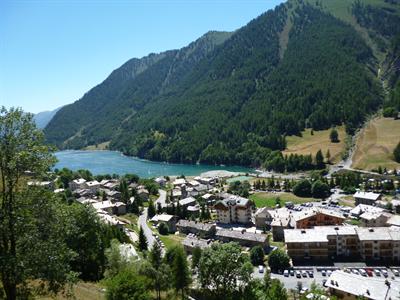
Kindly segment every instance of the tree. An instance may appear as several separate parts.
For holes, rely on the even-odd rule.
[[[144,267],[142,270],[142,274],[147,276],[153,280],[153,286],[156,291],[157,295],[157,299],[161,299],[161,291],[166,289],[169,287],[171,274],[169,267],[163,262],[162,257],[162,252],[160,244],[157,241],[153,246],[150,252],[149,258],[150,266],[146,265]]]
[[[161,235],[168,235],[169,231],[168,225],[166,223],[162,222],[158,225],[158,230]]]
[[[331,162],[330,158],[331,160],[331,155],[329,149],[328,149],[326,153],[326,159],[328,164],[332,163]]]
[[[256,266],[258,265],[262,265],[264,262],[264,251],[262,247],[260,246],[254,246],[250,251],[250,257],[252,264]]]
[[[270,274],[269,272],[266,272],[264,276],[264,290],[265,298],[263,299],[277,299],[284,300],[288,299],[286,290],[281,282],[277,279],[271,279]]]
[[[334,128],[332,128],[330,132],[330,139],[332,143],[337,143],[339,142],[339,138],[338,131]]]
[[[148,244],[147,239],[145,235],[142,227],[140,225],[139,234],[139,249],[142,251],[146,251],[148,248]]]
[[[239,245],[235,243],[227,243],[223,244],[213,244],[211,248],[208,248],[203,251],[199,264],[199,281],[202,287],[218,299],[229,298],[234,292],[238,291],[241,287],[245,287],[250,281],[253,268],[247,255],[243,254]]]
[[[319,180],[317,180],[313,183],[312,188],[312,196],[315,198],[326,198],[328,195],[329,197],[330,190],[329,186],[325,183]]]
[[[282,270],[287,268],[290,267],[290,259],[288,255],[282,250],[278,249],[273,251],[269,254],[268,261],[268,263],[272,271],[273,270]]]
[[[201,258],[202,252],[201,248],[197,247],[195,247],[192,252],[192,262],[191,267],[192,265],[192,270],[195,270],[198,266]]]
[[[393,152],[394,158],[396,162],[400,163],[400,141],[395,148]]]
[[[324,158],[321,150],[318,150],[316,154],[316,158],[315,156],[316,162],[316,167],[319,169],[321,169],[325,167],[324,160]]]
[[[151,300],[152,298],[150,293],[151,285],[150,281],[147,277],[138,274],[134,267],[133,267],[123,270],[113,277],[105,281],[106,287],[106,300]]]
[[[107,247],[105,254],[107,259],[107,268],[105,274],[105,278],[110,278],[115,276],[127,265],[128,261],[121,255],[120,248],[120,244],[118,240],[114,239],[111,241],[111,245],[108,249]]]
[[[307,197],[311,195],[311,184],[309,180],[305,179],[304,179],[295,184],[295,185],[293,188],[293,192],[296,196],[303,197]]]
[[[154,216],[155,216],[156,212],[156,211],[153,200],[149,200],[148,213],[148,217],[151,218]]]
[[[24,172],[28,170],[34,173],[39,178],[43,176],[56,161],[49,146],[44,145],[43,133],[37,129],[32,119],[32,115],[25,113],[21,110],[12,108],[8,110],[2,106],[0,110],[0,225],[0,277],[7,299],[13,300],[17,298],[18,286],[24,286],[27,279],[39,279],[48,284],[49,290],[56,292],[66,283],[71,275],[69,266],[69,262],[73,254],[67,247],[64,238],[62,227],[65,223],[58,201],[49,193],[39,188],[33,187],[29,189],[24,182]]]
[[[161,203],[157,202],[157,214],[162,214],[162,208]]]
[[[185,290],[187,289],[191,281],[190,276],[189,270],[187,262],[187,258],[183,248],[179,247],[175,250],[175,255],[172,266],[172,277],[173,285],[175,289],[177,292],[181,291],[182,299],[184,299]]]

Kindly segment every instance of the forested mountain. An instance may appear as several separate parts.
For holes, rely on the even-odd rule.
[[[399,76],[399,62],[400,3],[396,0],[378,0],[366,5],[366,1],[347,1],[346,7],[333,5],[341,0],[308,1],[291,0],[261,15],[233,33],[211,32],[184,48],[129,61],[110,75],[104,82],[91,90],[78,101],[61,109],[45,129],[47,140],[61,148],[78,148],[109,141],[109,148],[144,158],[177,162],[230,163],[259,166],[275,157],[285,146],[285,135],[299,134],[305,128],[324,129],[344,123],[350,134],[364,121],[365,117],[382,105],[398,110],[398,92],[393,91]]]

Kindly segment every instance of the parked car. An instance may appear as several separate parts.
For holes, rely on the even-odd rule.
[[[290,270],[290,275],[293,276],[295,275],[295,273],[293,269]]]
[[[381,272],[382,274],[385,278],[388,277],[388,273],[386,269],[382,269]]]
[[[304,269],[302,272],[301,270],[302,276],[303,277],[307,277],[307,273]]]
[[[285,277],[289,277],[289,271],[288,270],[284,270],[283,274]]]
[[[381,276],[381,273],[379,269],[375,269],[374,272],[376,276]]]
[[[373,276],[373,272],[372,269],[366,269],[366,272],[369,277],[372,277]]]
[[[312,270],[309,270],[308,273],[309,277],[312,278],[314,277],[314,274]]]
[[[296,271],[296,276],[297,278],[301,278],[301,274],[300,271]]]
[[[365,277],[367,276],[367,272],[363,269],[359,269],[360,276],[361,275]]]
[[[322,276],[326,276],[326,271],[325,270],[321,270],[321,272]]]
[[[259,267],[258,265],[258,269],[259,273],[264,273],[264,266],[260,265]]]
[[[322,283],[325,288],[326,286],[327,279],[323,279]]]
[[[392,271],[395,276],[398,277],[400,274],[398,270],[397,269],[393,269]]]
[[[352,269],[352,273],[358,275],[360,275],[359,271],[356,269]]]
[[[305,294],[308,290],[308,288],[307,287],[303,287],[300,292],[300,294]]]
[[[332,271],[330,270],[327,271],[327,276],[330,276],[332,273]]]

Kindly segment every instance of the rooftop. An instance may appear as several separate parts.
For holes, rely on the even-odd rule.
[[[195,228],[202,231],[208,231],[215,227],[216,226],[215,224],[198,222],[197,221],[193,221],[181,219],[177,224],[177,227],[184,227]]]
[[[232,230],[224,229],[218,229],[216,233],[216,236],[224,237],[228,238],[252,241],[264,243],[267,241],[267,236],[262,234],[254,233],[243,231]]]
[[[355,198],[359,198],[371,200],[376,201],[381,195],[381,194],[370,192],[357,191],[353,196]]]

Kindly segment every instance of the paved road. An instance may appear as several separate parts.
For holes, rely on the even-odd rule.
[[[158,191],[159,193],[159,197],[156,201],[155,207],[157,208],[158,203],[160,203],[162,208],[166,207],[167,205],[166,200],[167,196],[167,192],[164,190],[159,189]]]
[[[138,226],[141,227],[142,227],[144,233],[147,239],[148,245],[148,249],[151,249],[156,241],[155,236],[154,238],[152,230],[148,227],[147,222],[147,208],[144,208],[143,213],[139,216],[138,221]]]

